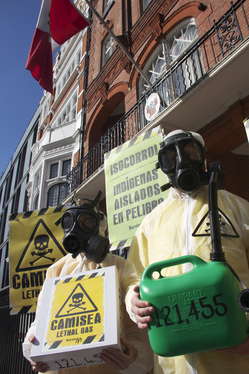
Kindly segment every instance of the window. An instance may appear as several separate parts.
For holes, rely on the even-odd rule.
[[[201,57],[198,51],[194,51],[186,57],[184,57],[184,53],[197,38],[197,30],[194,18],[188,18],[178,24],[166,35],[164,37],[148,60],[143,70],[146,76],[152,85],[158,82],[154,91],[160,96],[159,112],[185,93],[202,75],[202,70]],[[141,77],[139,83],[139,95],[140,97],[146,93],[151,87]],[[145,105],[143,100],[140,107],[140,128],[143,128],[147,123],[144,113]]]
[[[110,34],[107,34],[107,35],[103,41],[102,46],[102,66],[104,65],[114,52],[116,48],[117,44],[115,40],[114,40]]]
[[[47,206],[54,206],[61,205],[62,201],[66,198],[69,192],[69,185],[67,182],[66,176],[68,175],[71,169],[71,158],[65,158],[66,156],[64,155],[64,159],[57,160],[52,162],[48,168],[49,174],[47,181],[48,188],[47,199]],[[33,206],[36,205],[36,196],[38,200],[39,190],[34,195]],[[54,181],[52,187],[50,180],[53,179]]]
[[[53,125],[54,127],[58,127],[68,122],[73,121],[76,119],[77,105],[77,92],[75,92],[68,101],[63,110],[59,114],[56,118],[56,120]]]
[[[47,95],[43,104],[42,115],[42,120],[43,122],[46,118],[49,112],[50,106],[50,97]]]
[[[36,143],[38,128],[38,120],[34,128],[32,140],[32,146],[35,142]]]
[[[63,201],[66,197],[67,196],[69,191],[69,187],[68,183],[59,183],[61,184],[52,185],[54,186],[50,187],[48,191],[47,206],[57,206],[61,205]]]
[[[64,160],[62,164],[62,176],[65,176],[70,172],[71,168],[71,159],[67,159],[69,160]]]
[[[81,50],[79,50],[76,55],[76,59],[75,64],[78,65],[79,65],[81,58]],[[73,60],[73,64],[74,66],[74,62]]]
[[[6,179],[5,186],[5,190],[3,203],[5,204],[8,200],[10,195],[11,186],[13,174],[13,168],[12,168],[8,175]]]
[[[39,195],[40,194],[37,194],[34,199],[33,207],[33,211],[34,210],[38,209]]]
[[[3,187],[1,187],[0,190],[0,210],[1,208],[1,203],[2,197]]]
[[[52,179],[58,176],[58,162],[56,163],[51,164],[50,169],[50,171],[49,178]]]
[[[114,1],[112,0],[104,0],[103,2],[104,6],[104,10],[105,9],[109,6],[110,6],[110,4]]]
[[[27,147],[27,143],[26,143],[23,148],[21,152],[20,153],[18,163],[17,173],[16,177],[15,186],[20,182],[23,176],[25,160],[26,156]]]
[[[111,6],[114,2],[114,0],[103,0],[103,12],[106,16],[106,12],[109,10]]]
[[[25,195],[23,207],[23,212],[29,211],[28,210],[29,204],[29,198],[27,190],[25,191]]]
[[[13,197],[11,211],[11,213],[15,213],[18,212],[18,209],[20,197],[20,193],[21,187],[19,187],[16,192],[14,196]]]
[[[144,70],[151,83],[154,84],[170,67],[183,53],[197,37],[197,30],[195,20],[192,18],[183,21],[172,30],[162,41],[147,63]],[[193,68],[194,61],[193,58],[185,61],[178,71],[175,71],[175,79],[179,78],[175,85],[182,86],[184,83],[187,89],[190,83],[191,75],[193,79],[193,70],[197,68],[196,66]],[[141,81],[142,85],[140,93],[145,92],[149,88],[147,84]],[[179,81],[181,74],[181,79],[183,82]]]
[[[77,5],[82,13],[83,13],[86,18],[90,17],[89,16],[89,7],[87,3],[83,0],[81,0]]]
[[[0,244],[4,241],[4,237],[6,224],[7,216],[7,209],[9,208],[5,208],[3,212],[0,217]]]
[[[152,0],[142,0],[142,11],[144,11]]]
[[[39,188],[41,175],[41,169],[39,170],[35,173],[34,180],[34,190],[37,190]],[[51,170],[50,171],[51,173]]]
[[[80,50],[79,48],[70,61],[67,69],[63,75],[59,78],[56,84],[56,97],[58,97],[58,96],[70,78],[72,74],[79,64],[81,59],[81,48]]]
[[[4,288],[8,286],[9,284],[9,262],[5,260],[8,258],[8,242],[1,248],[1,252],[6,251],[5,254],[5,258],[3,270],[3,274],[1,288]]]

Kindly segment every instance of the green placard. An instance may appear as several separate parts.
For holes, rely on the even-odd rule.
[[[160,186],[164,185],[167,181],[166,175],[162,173],[160,169],[156,169],[159,148],[162,141],[162,134],[159,127],[144,133],[116,148],[105,155],[105,173],[106,193],[109,239],[112,244],[131,239],[135,232],[145,215],[146,215],[161,202],[165,199],[167,192],[161,192]]]

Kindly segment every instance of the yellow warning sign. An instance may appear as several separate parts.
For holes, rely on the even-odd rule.
[[[48,350],[54,349],[58,347],[65,347],[85,344],[89,344],[95,342],[103,341],[104,337],[104,273],[100,273],[96,272],[79,278],[68,278],[58,281],[55,286],[53,295],[47,334],[46,339],[46,346]]]
[[[9,250],[10,276],[10,302],[12,309],[12,315],[20,311],[29,312],[34,311],[32,308],[36,303],[38,295],[45,279],[47,268],[57,260],[65,255],[66,253],[61,243],[64,235],[60,223],[60,218],[63,214],[63,210],[61,207],[49,208],[10,216],[10,233],[9,237],[10,241]]]

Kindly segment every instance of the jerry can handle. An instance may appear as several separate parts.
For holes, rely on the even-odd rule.
[[[205,264],[207,263],[199,257],[198,256],[190,255],[185,255],[187,256],[183,256],[167,260],[157,262],[153,263],[147,267],[143,273],[142,278],[141,280],[146,279],[151,279],[152,277],[153,272],[159,272],[159,274],[162,269],[169,267],[185,263],[192,263],[194,267]]]

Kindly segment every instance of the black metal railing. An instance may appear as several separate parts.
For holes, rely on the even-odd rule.
[[[0,364],[0,373],[11,374],[32,374],[31,366],[29,362],[23,357],[22,348],[22,343],[29,327],[31,323],[34,319],[34,313],[27,314],[25,313],[12,316],[9,315],[9,308],[5,308],[0,310],[0,331],[1,329],[0,340],[1,357]]]
[[[86,179],[94,173],[104,162],[104,154],[107,153],[116,147],[124,143],[125,139],[125,123],[123,119],[116,123],[110,128],[101,136],[100,141],[90,148],[88,153],[84,156],[70,172],[67,176],[67,180],[69,181],[70,187],[71,192],[80,185],[81,181]]]
[[[159,95],[160,101],[159,113],[166,109],[206,77],[209,72],[214,68],[242,42],[249,37],[249,0],[238,0],[236,3],[232,4],[230,8],[213,26],[210,30],[192,44],[167,70],[161,77],[116,124],[104,133],[99,142],[94,145],[71,172],[68,177],[71,184],[71,191],[95,172],[104,163],[104,154],[114,148],[126,141],[132,138],[149,123],[144,114],[145,106],[148,98],[153,91]]]

